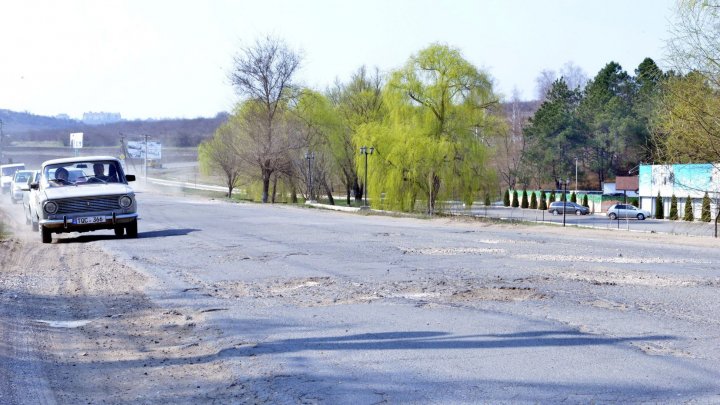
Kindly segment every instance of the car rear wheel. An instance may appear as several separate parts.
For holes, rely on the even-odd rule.
[[[610,213],[609,216],[609,217],[611,220],[615,220],[617,217],[618,216],[614,213]]]
[[[51,243],[52,241],[52,234],[50,230],[44,226],[41,225],[40,228],[42,243]]]
[[[138,232],[137,219],[134,219],[134,220],[126,225],[126,229],[127,237],[130,238],[137,238],[138,236]]]
[[[641,213],[637,215],[637,219],[640,220],[644,220],[645,218],[644,214]]]
[[[554,210],[550,213],[552,213],[552,215],[557,215],[559,214],[558,210],[554,209],[556,210]]]
[[[582,214],[581,210],[577,210],[576,209],[575,214],[579,216],[579,215],[583,215]]]

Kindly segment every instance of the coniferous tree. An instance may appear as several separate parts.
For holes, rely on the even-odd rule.
[[[537,199],[535,191],[531,193],[530,204],[530,208],[533,209],[537,209],[538,207]]]
[[[555,191],[551,191],[548,201],[548,206],[551,203],[556,201]]]
[[[523,190],[522,195],[521,208],[528,208],[529,206],[527,191],[525,190]]]
[[[683,220],[686,221],[690,221],[690,222],[694,221],[693,209],[693,205],[691,197],[688,194],[688,196],[685,203],[685,207]]]
[[[542,210],[546,210],[547,208],[547,197],[544,191],[541,191],[539,204],[538,209]]]
[[[484,201],[484,205],[486,206],[490,206],[491,205],[491,201],[490,196],[487,192],[485,195]]]
[[[510,205],[510,194],[509,189],[506,189],[503,199],[503,204],[505,207],[509,207]]]
[[[586,193],[584,196],[583,194],[582,205],[582,206],[587,207],[589,208],[588,197],[588,196]]]
[[[710,211],[711,207],[711,202],[708,193],[706,192],[703,198],[702,203],[702,209],[701,220],[704,222],[710,222],[711,220],[711,213]]]
[[[511,206],[515,208],[519,207],[519,199],[518,195],[517,190],[513,190],[513,198],[511,204]]]
[[[655,218],[658,219],[664,219],[664,210],[662,198],[660,194],[660,192],[658,192],[658,194],[655,205]]]
[[[570,202],[577,203],[577,197],[575,192],[572,192],[570,198]]]
[[[679,218],[678,214],[677,199],[675,195],[673,194],[671,198],[671,205],[670,209],[669,218],[671,220],[678,220]]]

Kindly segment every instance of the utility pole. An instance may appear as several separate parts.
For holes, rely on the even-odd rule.
[[[146,133],[145,138],[144,158],[144,170],[145,184],[147,184],[147,180],[148,162],[148,156],[147,158],[148,152],[148,136]]]

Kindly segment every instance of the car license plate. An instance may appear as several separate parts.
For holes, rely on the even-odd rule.
[[[75,218],[74,223],[77,224],[88,224],[101,223],[105,222],[105,217],[103,216],[95,216],[91,217],[81,217]]]

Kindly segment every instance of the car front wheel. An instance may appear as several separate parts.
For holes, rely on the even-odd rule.
[[[552,215],[557,215],[559,214],[558,210],[554,210],[550,213],[552,213]]]
[[[645,218],[644,214],[640,213],[642,214],[638,214],[637,217],[638,220],[644,220]]]
[[[52,234],[50,230],[44,226],[40,225],[40,231],[41,235],[42,243],[51,243],[52,241]]]
[[[579,215],[583,215],[582,214],[581,210],[577,210],[576,209],[575,214],[579,216]]]
[[[618,216],[614,213],[610,213],[609,216],[609,217],[611,220],[615,220],[617,217]]]
[[[126,233],[128,238],[137,238],[138,236],[138,230],[137,219],[134,219],[134,220],[126,225]]]

